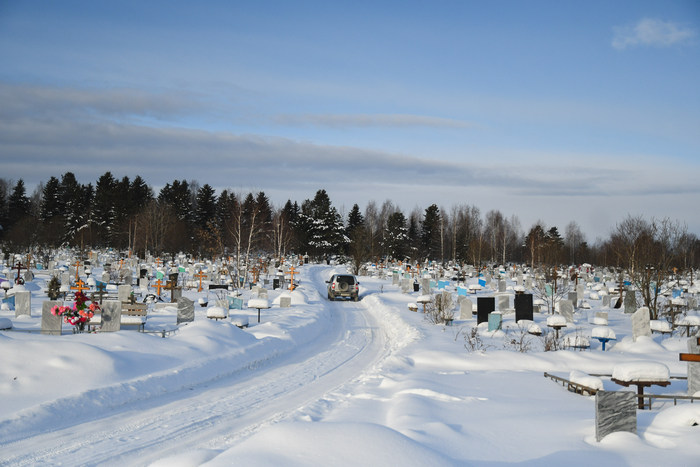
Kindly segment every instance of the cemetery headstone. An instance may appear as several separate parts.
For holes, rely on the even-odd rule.
[[[24,290],[15,292],[15,317],[18,317],[22,315],[26,315],[31,316],[31,292],[29,291]]]
[[[569,300],[561,300],[559,303],[559,313],[565,318],[568,323],[573,323],[574,319],[574,308],[572,302]]]
[[[115,332],[120,330],[121,324],[121,308],[122,310],[121,302],[117,300],[106,300],[102,303],[101,310],[101,332]]]
[[[506,311],[509,309],[510,303],[510,296],[507,294],[500,294],[502,295],[497,295],[498,302],[497,309],[499,311]]]
[[[499,312],[493,312],[488,315],[488,330],[493,331],[500,330],[502,326],[502,314]]]
[[[609,307],[610,305],[610,301],[611,299],[609,295],[603,295],[602,300],[602,306],[605,307]]]
[[[503,293],[506,292],[506,281],[504,280],[499,280],[498,283],[498,291],[499,293]]]
[[[180,298],[182,298],[182,288],[178,287],[176,287],[171,290],[171,303],[177,303]]]
[[[283,308],[287,308],[291,306],[291,297],[289,296],[281,296],[280,299],[280,307]]]
[[[650,313],[648,307],[641,307],[631,316],[633,337],[633,341],[636,341],[638,337],[645,336],[651,336],[650,317]]]
[[[399,285],[399,273],[395,271],[394,271],[392,275],[392,285]]]
[[[400,285],[402,293],[409,293],[412,289],[412,281],[409,279],[403,278],[405,279],[401,279],[401,281]]]
[[[120,302],[124,302],[129,301],[130,296],[131,292],[131,285],[128,284],[118,285],[118,299]]]
[[[421,293],[424,294],[430,294],[430,278],[424,278],[421,278],[420,283]]]
[[[624,313],[633,313],[637,310],[637,306],[636,301],[635,292],[630,290],[626,290],[624,297]]]
[[[528,320],[533,321],[533,294],[519,294],[514,296],[515,318],[516,322],[523,320]]]
[[[585,294],[585,286],[583,283],[579,283],[576,288],[577,298],[579,300],[584,300]]]
[[[71,281],[71,277],[69,273],[67,272],[63,272],[61,275],[60,281],[61,285],[70,285]]]
[[[470,300],[465,298],[460,301],[460,320],[466,320],[472,318],[473,308],[473,302]]]
[[[596,439],[599,443],[603,438],[609,434],[622,431],[636,434],[637,428],[637,398],[634,392],[626,391],[597,391],[595,396],[596,408],[595,421],[596,419]]]
[[[191,300],[185,297],[180,297],[177,302],[177,324],[185,323],[194,321],[194,301]]]
[[[62,306],[62,301],[44,301],[42,304],[41,333],[48,335],[61,335],[63,318],[52,314],[51,309],[55,306]]]
[[[494,311],[495,311],[495,297],[477,297],[477,324],[488,321],[488,315]]]
[[[107,283],[109,283],[111,279],[110,273],[106,271],[102,273],[101,277],[101,281]]]
[[[569,292],[568,295],[568,300],[573,304],[574,308],[577,308],[578,300],[578,296],[577,292]]]

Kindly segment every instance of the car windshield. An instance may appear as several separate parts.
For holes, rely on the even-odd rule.
[[[338,276],[336,280],[338,281],[336,282],[343,282],[347,283],[351,285],[355,283],[354,277],[352,276]]]

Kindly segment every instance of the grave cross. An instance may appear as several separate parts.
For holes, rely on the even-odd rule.
[[[101,282],[96,285],[96,292],[92,295],[97,295],[99,298],[99,303],[102,304],[103,298],[103,296],[107,293],[106,290],[106,285]]]
[[[290,285],[289,290],[293,291],[295,289],[294,280],[294,276],[296,271],[293,265],[290,269]]]
[[[82,280],[83,279],[78,279],[75,286],[71,286],[70,288],[71,290],[75,290],[81,293],[86,290],[89,290],[89,286],[86,285]]]
[[[173,296],[175,290],[179,289],[178,285],[177,287],[177,282],[173,280],[169,280],[163,288],[166,290],[170,291],[171,295],[171,303],[174,303]]]
[[[194,275],[194,277],[199,279],[198,293],[199,292],[201,292],[203,290],[202,285],[202,281],[206,276],[207,275],[203,273],[201,269],[197,274]]]
[[[79,259],[76,259],[75,267],[76,269],[76,271],[75,278],[77,282],[79,279],[79,273],[80,263]]]
[[[165,287],[161,280],[162,279],[158,279],[153,286],[156,290],[157,295],[160,296],[161,292],[161,289]]]
[[[162,266],[163,262],[161,258],[160,259],[159,257],[155,259],[156,266],[158,267]]]
[[[20,261],[19,263],[18,261],[17,265],[12,268],[13,269],[17,268],[17,276],[15,280],[16,285],[17,284],[21,284],[23,283],[23,279],[20,276],[21,269],[25,268]]]

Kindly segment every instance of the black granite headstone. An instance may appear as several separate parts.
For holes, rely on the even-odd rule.
[[[484,322],[488,322],[488,317],[489,313],[495,311],[495,297],[477,297],[477,324]]]
[[[516,318],[516,322],[522,320],[533,320],[533,294],[516,294],[514,297],[514,303]]]

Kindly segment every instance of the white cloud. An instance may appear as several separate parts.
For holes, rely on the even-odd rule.
[[[614,28],[615,34],[611,45],[618,50],[624,50],[629,47],[640,46],[668,47],[677,44],[686,44],[697,36],[697,31],[692,28],[688,27],[669,21],[665,21],[657,19],[646,18],[639,21],[636,25],[632,26],[618,27]]]
[[[455,128],[466,128],[474,126],[471,122],[446,118],[405,114],[366,114],[342,115],[282,115],[275,118],[275,122],[279,124],[290,125],[306,125],[332,127],[432,127]]]

